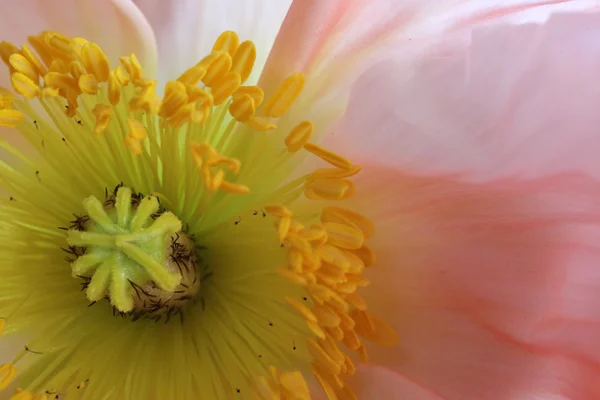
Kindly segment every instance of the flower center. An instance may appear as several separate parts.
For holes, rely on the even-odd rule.
[[[0,88],[0,126],[15,127],[37,152],[31,158],[4,141],[0,146],[20,159],[12,165],[0,163],[0,184],[12,194],[0,209],[0,327],[33,338],[12,363],[0,365],[0,390],[17,375],[16,364],[26,355],[36,359],[18,378],[32,392],[56,395],[79,393],[85,398],[213,398],[310,399],[306,378],[318,381],[329,399],[355,398],[343,379],[355,372],[355,363],[368,361],[365,339],[386,346],[395,344],[396,334],[384,321],[371,314],[359,290],[369,284],[364,272],[376,262],[367,242],[375,230],[372,221],[352,210],[331,203],[349,200],[357,190],[350,178],[361,170],[347,159],[311,142],[316,127],[293,114],[306,80],[302,73],[293,73],[270,92],[246,83],[254,66],[255,46],[229,31],[220,35],[209,54],[173,81],[165,83],[163,98],[156,95],[157,81],[146,79],[135,55],[120,58],[120,65],[113,69],[101,48],[93,42],[48,31],[28,39],[32,48],[0,42],[0,56],[9,67],[13,92]],[[120,316],[131,315],[134,320],[108,317],[102,307],[90,307],[66,271],[61,249],[67,240],[72,274],[82,280],[86,297],[93,304],[107,298]],[[290,180],[307,154],[325,165]],[[180,323],[154,324],[158,320],[185,313]],[[74,210],[79,216],[68,229],[62,230]],[[120,183],[115,191],[101,201],[104,190]],[[192,307],[198,299],[204,307]]]
[[[119,313],[133,312],[133,318],[148,317],[156,320],[182,311],[183,306],[199,292],[201,280],[199,266],[194,244],[190,237],[182,231],[181,221],[171,213],[161,209],[158,199],[152,196],[133,195],[132,190],[126,187],[119,187],[102,203],[94,196],[87,197],[83,203],[86,213],[73,222],[74,228],[68,230],[69,251],[77,257],[72,263],[72,275],[83,279],[87,297],[92,303],[107,298]]]

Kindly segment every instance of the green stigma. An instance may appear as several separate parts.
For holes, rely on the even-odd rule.
[[[121,312],[127,313],[134,309],[135,285],[141,286],[151,281],[160,289],[167,292],[174,292],[183,277],[178,273],[167,268],[167,255],[171,240],[182,228],[182,223],[173,213],[165,212],[154,218],[161,208],[156,196],[146,196],[138,204],[132,203],[132,190],[126,187],[120,187],[117,191],[114,206],[109,202],[105,205],[93,195],[83,200],[83,205],[88,217],[88,222],[67,231],[68,246],[85,247],[84,253],[72,263],[72,274],[77,277],[90,278],[86,291],[87,298],[94,303],[108,296],[113,306]]]

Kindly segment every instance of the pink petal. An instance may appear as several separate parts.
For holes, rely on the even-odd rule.
[[[444,51],[430,53],[408,63],[403,61],[382,63],[373,68],[356,83],[347,113],[333,137],[331,145],[350,156],[420,173],[437,173],[460,172],[476,180],[518,174],[522,177],[534,177],[559,171],[580,170],[596,175],[600,174],[600,137],[597,130],[600,125],[600,92],[592,83],[597,81],[600,64],[600,13],[555,14],[544,24],[509,25],[502,24],[476,30],[469,46],[444,47]]]
[[[372,283],[365,296],[373,313],[387,319],[398,331],[400,342],[396,349],[369,348],[371,360],[397,371],[446,399],[599,399],[600,355],[597,344],[600,339],[600,272],[600,250],[598,246],[600,235],[599,183],[579,175],[563,175],[529,182],[503,181],[483,185],[461,183],[450,178],[421,178],[367,165],[357,180],[358,196],[354,208],[364,210],[375,222],[378,230],[370,243],[378,257],[378,264],[368,273]]]
[[[357,369],[356,376],[352,381],[352,388],[359,399],[376,399],[399,400],[407,399],[414,400],[443,400],[443,399],[415,382],[391,370],[378,366],[368,365],[364,365]]]
[[[356,78],[373,65],[384,60],[399,58],[410,64],[434,43],[440,40],[464,41],[473,25],[509,17],[518,20],[534,19],[534,10],[542,5],[549,5],[536,14],[546,14],[555,9],[574,8],[571,0],[512,0],[508,1],[438,0],[434,1],[406,0],[355,1],[335,0],[331,1],[299,0],[293,3],[278,36],[260,82],[269,94],[290,73],[300,71],[307,74],[307,85],[296,107],[306,114],[318,120],[318,130],[326,130],[344,109],[350,86]],[[324,113],[329,113],[329,120],[324,120]]]
[[[115,66],[119,63],[118,57],[135,53],[150,78],[156,72],[156,46],[154,36],[150,26],[141,13],[131,1],[125,0],[93,1],[63,0],[59,2],[50,2],[42,0],[24,0],[17,2],[8,2],[3,5],[3,12],[0,18],[0,40],[9,41],[19,46],[23,43],[27,43],[27,37],[38,34],[45,30],[53,30],[67,35],[84,37],[99,44]],[[1,85],[7,86],[8,78],[7,70],[3,67],[0,81]]]
[[[193,65],[210,52],[215,40],[222,31],[232,30],[237,32],[241,41],[248,40],[254,41],[257,47],[257,60],[255,64],[255,74],[250,78],[256,80],[292,0],[271,1],[259,0],[237,1],[233,0],[209,1],[187,0],[136,0],[135,2],[147,17],[156,33],[161,61],[159,74],[162,81],[174,79],[181,73]]]

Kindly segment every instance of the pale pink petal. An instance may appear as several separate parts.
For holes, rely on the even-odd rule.
[[[597,131],[600,124],[600,85],[594,84],[600,80],[600,13],[554,14],[545,24],[497,25],[476,30],[469,46],[445,47],[443,52],[432,51],[427,55],[412,61],[413,65],[402,62],[381,63],[362,77],[355,86],[348,111],[332,138],[331,145],[348,155],[418,173],[463,172],[470,178],[481,179],[517,174],[521,177],[534,177],[563,170],[582,170],[600,176],[600,136]]]
[[[360,74],[376,63],[391,59],[400,59],[410,65],[433,45],[443,39],[446,43],[465,42],[472,26],[507,19],[514,21],[539,20],[556,10],[590,7],[592,1],[581,2],[565,0],[520,0],[502,1],[444,0],[428,1],[416,0],[344,1],[297,0],[293,3],[281,29],[266,66],[261,82],[268,94],[290,73],[300,71],[307,75],[307,83],[303,94],[298,100],[293,112],[316,119],[320,131],[327,130],[345,108],[350,86]]]
[[[407,399],[414,400],[443,400],[443,399],[415,382],[393,371],[379,366],[367,365],[362,365],[357,369],[356,376],[352,381],[352,388],[359,399],[374,399],[403,400]]]
[[[378,230],[370,243],[378,257],[377,265],[367,274],[373,283],[364,294],[373,313],[390,321],[399,333],[399,345],[394,349],[369,348],[371,359],[401,373],[445,399],[494,399],[591,399],[600,397],[600,355],[597,344],[600,339],[600,277],[600,209],[597,205],[600,194],[600,182],[578,175],[562,175],[528,182],[500,181],[489,184],[467,184],[448,178],[421,178],[366,165],[364,172],[358,175],[355,208],[362,210],[375,221]]]
[[[255,72],[250,79],[256,81],[292,0],[249,0],[245,1],[233,0],[212,1],[206,0],[136,0],[135,2],[147,17],[156,33],[159,48],[161,81],[175,79],[181,73],[193,65],[210,52],[215,40],[222,31],[232,30],[237,32],[241,41],[248,40],[254,41],[257,47],[257,60],[255,66]]]

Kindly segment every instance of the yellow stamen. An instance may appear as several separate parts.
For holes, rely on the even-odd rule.
[[[241,82],[240,74],[236,72],[229,72],[214,81],[211,92],[213,96],[214,104],[219,105],[229,98],[234,91],[240,86]]]
[[[285,79],[284,81],[267,102],[265,105],[264,113],[266,117],[276,118],[282,116],[286,112],[302,91],[306,77],[301,73],[294,73]]]
[[[94,94],[98,93],[99,87],[98,82],[94,75],[90,74],[80,75],[79,82],[79,86],[80,90],[84,93],[90,94]]]
[[[40,89],[38,85],[32,80],[21,72],[15,72],[11,74],[11,82],[13,87],[16,92],[22,95],[28,99],[34,99],[38,94]]]
[[[22,73],[34,82],[38,82],[39,78],[39,74],[35,67],[27,58],[22,55],[18,53],[15,53],[10,56],[9,61],[11,66],[18,72]]]
[[[96,125],[94,129],[94,134],[100,134],[105,131],[110,122],[112,113],[112,107],[102,104],[97,104],[92,111],[96,119]]]
[[[238,46],[239,42],[239,38],[237,34],[233,31],[225,31],[217,38],[213,46],[212,51],[214,52],[218,52],[222,51],[227,52],[232,56],[233,56]]]
[[[0,112],[0,126],[11,127],[15,127],[23,120],[24,116],[22,112],[18,110],[14,109],[2,109]]]
[[[355,190],[354,184],[350,181],[345,179],[318,179],[316,180],[306,182],[305,187],[305,194],[307,198],[317,200],[343,200],[349,198],[354,194]]]
[[[233,100],[241,96],[247,95],[251,97],[254,101],[255,106],[257,107],[261,104],[264,99],[264,92],[260,87],[256,86],[241,86],[233,93]]]
[[[232,102],[229,107],[229,112],[237,121],[242,122],[247,122],[254,116],[256,109],[254,101],[249,95],[241,95],[243,96],[234,97]]]
[[[244,41],[238,47],[233,55],[232,64],[232,71],[240,74],[241,80],[242,83],[246,81],[250,75],[254,66],[256,58],[256,49],[254,43],[250,41]]]
[[[108,96],[109,102],[113,105],[119,104],[121,92],[120,86],[121,84],[117,76],[115,71],[111,71],[108,82]]]
[[[248,121],[248,125],[253,129],[259,131],[263,131],[272,130],[278,127],[274,124],[260,117],[255,117]]]
[[[89,42],[84,44],[81,49],[81,56],[84,66],[88,73],[93,74],[98,82],[107,82],[110,75],[110,69],[108,59],[100,47],[96,44],[92,42]]]
[[[304,149],[314,154],[325,161],[339,168],[344,169],[348,169],[352,168],[351,162],[343,157],[332,152],[320,146],[310,143],[304,144]]]
[[[186,86],[192,86],[197,85],[200,81],[205,75],[207,71],[206,68],[201,65],[197,65],[185,71],[177,80]]]
[[[127,120],[127,122],[128,126],[131,137],[132,137],[137,140],[143,140],[146,136],[146,131],[145,127],[141,122],[136,119],[131,118]]]
[[[12,381],[16,375],[17,371],[15,366],[12,364],[1,364],[0,367],[0,390],[2,390],[6,388]]]
[[[206,86],[211,87],[216,83],[218,79],[230,71],[232,64],[232,59],[228,52],[220,52],[215,55],[214,59],[210,63],[207,68],[207,72],[202,79],[202,81]]]
[[[296,152],[302,148],[308,141],[312,135],[314,128],[313,124],[309,121],[303,121],[292,129],[285,139],[285,144],[289,152]]]

